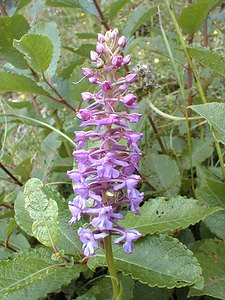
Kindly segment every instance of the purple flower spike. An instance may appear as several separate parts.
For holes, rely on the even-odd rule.
[[[131,59],[130,55],[123,56],[122,50],[126,47],[126,40],[124,36],[119,37],[118,29],[108,31],[105,35],[98,34],[98,40],[96,44],[96,51],[91,51],[90,56],[92,61],[102,63],[101,68],[93,70],[88,68],[82,68],[83,74],[92,84],[96,84],[95,93],[85,92],[81,93],[82,99],[88,104],[77,112],[77,117],[81,119],[80,127],[86,130],[75,132],[75,141],[77,145],[73,155],[77,163],[77,168],[68,172],[68,176],[74,182],[73,187],[76,196],[74,200],[69,202],[69,207],[72,217],[68,224],[77,223],[84,215],[90,218],[85,228],[78,229],[78,234],[83,245],[82,250],[86,256],[94,255],[97,248],[103,245],[103,238],[115,235],[114,244],[123,243],[123,251],[130,254],[133,250],[133,243],[142,236],[138,231],[125,229],[119,225],[119,221],[123,219],[122,209],[126,207],[136,214],[140,214],[139,206],[143,200],[144,194],[137,189],[141,177],[134,172],[140,172],[138,165],[141,155],[138,143],[143,135],[132,130],[130,125],[140,121],[141,115],[135,112],[129,113],[126,109],[134,109],[138,107],[136,103],[137,98],[133,93],[128,93],[129,87],[138,77],[134,72],[122,78],[119,70],[124,65],[128,65]],[[90,126],[94,129],[89,130]]]

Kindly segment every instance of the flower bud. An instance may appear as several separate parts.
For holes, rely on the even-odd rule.
[[[98,35],[98,40],[100,43],[104,43],[105,42],[105,38],[104,35],[100,34],[99,32]]]
[[[90,110],[86,109],[80,109],[78,113],[76,114],[78,118],[84,120],[84,121],[89,120],[92,116],[92,112]]]
[[[94,73],[91,69],[87,68],[82,68],[82,71],[85,77],[89,78],[93,76],[94,74]]]
[[[120,49],[124,49],[126,45],[126,37],[125,36],[121,36],[118,41],[118,44]]]
[[[91,50],[90,53],[90,57],[92,61],[97,62],[99,58],[99,57],[97,52]]]
[[[112,64],[113,66],[118,68],[122,65],[123,59],[123,57],[119,55],[120,56],[115,56],[112,60]]]
[[[119,32],[117,28],[113,30],[110,32],[110,37],[112,40],[116,40],[117,36],[118,38]]]
[[[95,76],[89,78],[89,82],[93,84],[96,84],[98,81],[97,77],[93,77]]]
[[[101,88],[103,92],[107,92],[111,90],[112,88],[112,86],[110,82],[109,81],[105,81],[101,83]]]
[[[104,45],[98,42],[96,44],[96,52],[99,54],[101,54],[105,52],[105,49]]]
[[[81,95],[84,101],[88,101],[86,102],[93,100],[94,99],[93,94],[92,94],[89,92],[82,92]]]
[[[132,83],[136,81],[137,77],[137,74],[133,73],[130,74],[125,77],[125,81],[128,83]]]
[[[135,95],[130,93],[130,94],[125,95],[122,99],[122,101],[126,106],[131,108],[136,108],[136,106],[134,107],[134,105],[133,105],[137,98]]]
[[[124,56],[123,60],[123,64],[129,64],[131,60],[131,56],[129,55],[125,55],[127,56]]]

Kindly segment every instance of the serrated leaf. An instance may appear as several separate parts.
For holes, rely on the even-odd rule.
[[[43,87],[37,85],[33,80],[27,77],[20,75],[12,73],[6,72],[0,72],[0,91],[3,92],[15,92],[32,93],[47,96],[50,94],[42,88]]]
[[[201,205],[198,201],[192,198],[187,199],[181,196],[179,196],[172,198],[168,199],[164,198],[157,198],[148,200],[140,209],[141,213],[140,217],[132,213],[128,213],[123,221],[120,222],[121,226],[126,228],[135,229],[139,231],[142,235],[167,232],[177,229],[183,229],[198,222],[203,219],[207,216],[222,209],[218,207],[205,207]]]
[[[201,277],[201,268],[198,263],[192,252],[176,239],[162,235],[160,236],[148,236],[135,243],[134,251],[129,255],[123,252],[120,246],[115,247],[113,253],[115,262],[117,269],[121,270],[124,274],[129,274],[134,278],[153,287],[157,286],[170,288],[191,285],[198,281]],[[89,259],[88,264],[89,268],[95,268],[106,264],[104,252],[98,251],[95,256]]]
[[[179,169],[175,161],[170,159],[167,155],[159,155],[150,153],[145,156],[141,161],[141,171],[143,178],[149,182],[158,190],[165,196],[174,196],[178,194],[180,187],[181,182]]]
[[[214,149],[213,145],[214,143],[212,138],[208,138],[204,139],[194,139],[192,142],[192,150],[191,154],[192,158],[192,167],[195,167],[202,162],[212,155]],[[190,169],[190,159],[188,147],[187,147],[182,155],[181,160],[183,170],[184,169]]]
[[[162,289],[156,287],[152,288],[145,284],[139,283],[141,282],[136,282],[134,292],[134,299],[149,300],[166,300],[170,298],[170,292],[166,289]]]
[[[216,212],[216,213],[212,215],[207,217],[204,221],[204,224],[209,228],[211,232],[217,236],[218,238],[223,239],[225,238],[225,210],[221,210],[223,211]]]
[[[41,73],[47,70],[52,60],[53,54],[53,45],[49,38],[47,37],[36,34],[26,34],[19,40],[14,40],[13,44],[15,48],[25,55],[25,59],[26,59],[30,67],[35,71]]]
[[[225,197],[224,199],[225,191],[225,184],[219,180],[220,179],[216,177],[211,175],[210,171],[202,167],[198,166],[197,169],[198,180],[198,184],[196,190],[196,195],[199,200],[206,205],[215,206],[217,205],[223,208],[225,208]]]
[[[53,76],[55,74],[60,56],[61,50],[61,42],[59,32],[57,26],[57,25],[54,21],[52,22],[44,23],[40,22],[38,23],[30,29],[29,33],[38,34],[39,34],[48,38],[49,38],[53,46],[53,53],[52,60],[48,68],[47,73],[49,76]]]
[[[29,29],[29,25],[26,19],[21,15],[15,15],[11,17],[5,16],[0,18],[0,52],[8,62],[9,62],[16,67],[22,69],[27,69],[28,65],[22,54],[17,50],[13,47],[13,40],[16,39],[20,39]]]
[[[204,279],[204,286],[202,290],[195,289],[194,287],[190,289],[189,296],[193,296],[208,295],[217,298],[221,299],[225,299],[225,249],[224,242],[220,241],[212,240],[205,240],[196,244],[197,248],[193,251],[198,260],[202,268],[203,275]]]
[[[0,263],[0,275],[1,279],[0,284],[0,292],[2,300],[26,300],[30,299],[35,300],[46,297],[48,293],[56,291],[61,287],[70,283],[71,279],[77,279],[83,269],[78,265],[72,268],[61,267],[51,263],[50,258],[47,259],[42,253],[38,254],[37,250],[30,250],[18,256],[14,260],[2,261]]]
[[[119,11],[124,6],[130,1],[128,0],[116,0],[118,1],[113,1],[110,6],[109,12],[109,16],[110,20],[113,20],[117,15]]]
[[[49,196],[48,193],[40,179],[34,178],[30,178],[25,185],[24,190],[24,194],[25,208],[28,212],[30,216],[33,221],[32,228],[33,235],[43,244],[46,246],[52,246],[56,245],[60,237],[59,225],[58,218],[58,207],[56,201]]]
[[[215,0],[197,0],[196,2],[189,5],[182,10],[179,20],[179,23],[182,28],[185,32],[186,33],[191,34],[199,30],[202,24],[206,18],[208,14],[209,11],[215,3]]]
[[[123,33],[126,37],[130,37],[146,20],[157,13],[157,7],[150,7],[150,8],[143,5],[141,5],[137,7],[134,12],[133,12],[128,16],[128,20],[124,28]]]
[[[219,55],[219,54],[208,49],[199,49],[192,47],[188,47],[188,51],[191,57],[194,59],[207,67],[218,74],[225,76],[225,60],[224,56]]]
[[[225,103],[221,103],[213,102],[215,103],[210,103],[198,105],[192,105],[191,108],[193,110],[207,120],[210,125],[214,129],[214,133],[218,139],[218,140],[224,144],[225,144],[225,123],[224,119],[225,111]]]

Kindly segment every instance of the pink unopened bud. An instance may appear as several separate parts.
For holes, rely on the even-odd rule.
[[[125,84],[121,84],[123,85],[120,85],[118,89],[121,93],[125,92],[128,86]]]
[[[119,44],[120,49],[124,49],[126,45],[126,37],[125,36],[121,36],[118,41],[118,46]]]
[[[121,56],[115,56],[112,60],[112,65],[116,67],[120,67],[123,61],[123,57]]]
[[[98,42],[96,44],[96,52],[99,54],[101,54],[105,52],[105,49],[104,45]]]
[[[96,84],[98,81],[97,77],[93,77],[95,76],[89,78],[89,82],[93,84]]]
[[[125,81],[128,83],[132,83],[136,81],[137,77],[137,74],[133,73],[130,74],[125,77]]]
[[[99,57],[97,52],[91,50],[90,53],[90,57],[92,61],[97,62],[99,58]]]
[[[123,60],[123,64],[129,64],[131,60],[131,56],[129,55],[125,55],[127,56],[124,56]]]
[[[88,92],[82,92],[81,95],[84,101],[89,101],[94,99],[94,97],[92,93]]]
[[[94,73],[91,69],[87,68],[82,68],[82,71],[85,77],[89,78],[93,76],[94,74]]]
[[[101,83],[101,88],[103,92],[106,92],[111,90],[112,88],[112,86],[110,82],[109,81],[105,81]]]
[[[125,95],[122,99],[122,101],[125,105],[126,106],[130,108],[137,108],[137,105],[134,104],[135,100],[136,102],[137,97],[133,94],[130,93],[130,94]]]
[[[99,33],[98,36],[98,40],[100,43],[104,43],[105,42],[105,38],[104,35],[103,35]]]
[[[84,121],[89,120],[92,116],[92,112],[90,110],[86,109],[80,109],[82,110],[78,110],[80,111],[76,114],[78,118],[84,120]]]
[[[118,38],[119,33],[118,29],[115,29],[110,32],[110,37],[112,40],[116,40],[117,36]]]

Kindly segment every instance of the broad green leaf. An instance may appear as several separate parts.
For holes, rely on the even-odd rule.
[[[129,254],[123,252],[120,246],[115,247],[113,254],[117,269],[121,270],[125,274],[129,274],[134,278],[153,287],[157,286],[171,288],[176,287],[180,287],[195,284],[201,277],[201,268],[198,263],[192,252],[176,239],[162,235],[160,236],[147,236],[136,242],[135,244],[133,253]],[[103,251],[98,251],[94,257],[89,259],[88,264],[89,267],[94,269],[99,266],[106,265],[105,256]]]
[[[25,184],[24,193],[25,209],[27,210],[30,216],[33,221],[32,228],[33,235],[43,244],[46,246],[51,246],[56,245],[60,237],[59,223],[58,218],[58,207],[56,201],[50,197],[41,180],[36,178],[32,178]]]
[[[198,222],[203,219],[207,216],[222,209],[218,207],[212,207],[208,208],[203,206],[196,200],[192,198],[187,199],[181,196],[176,197],[167,199],[165,198],[160,198],[150,199],[140,208],[141,214],[140,216],[129,212],[126,216],[124,220],[120,223],[123,227],[131,229],[135,229],[139,231],[142,235],[158,233],[166,232],[171,231],[178,229],[183,229]]]
[[[214,133],[219,141],[225,144],[225,121],[224,117],[225,113],[225,103],[221,103],[213,102],[215,103],[211,103],[196,105],[192,105],[191,108],[193,110],[206,119],[214,131]]]
[[[96,7],[92,1],[86,0],[77,0],[77,3],[78,1],[80,7],[83,11],[91,14],[98,17],[99,15],[98,11],[97,11]]]
[[[209,216],[204,219],[204,224],[209,228],[211,232],[217,236],[218,238],[223,239],[225,238],[225,210],[221,211],[219,211],[214,214]]]
[[[34,26],[30,29],[29,33],[35,34],[39,34],[48,38],[51,42],[53,46],[53,53],[52,60],[47,70],[47,75],[52,76],[55,74],[60,56],[61,50],[61,43],[59,33],[56,22],[51,22],[45,23],[39,22]]]
[[[20,9],[24,7],[30,3],[30,0],[18,0],[20,1],[16,1],[18,2],[17,5],[15,13],[17,13]]]
[[[157,7],[150,7],[150,8],[143,5],[141,5],[137,7],[134,12],[133,12],[128,16],[128,20],[124,28],[123,33],[126,37],[130,37],[142,24],[146,22],[146,20],[149,20],[149,18],[157,13]]]
[[[213,140],[210,136],[209,138],[203,139],[194,139],[192,142],[192,167],[195,167],[202,162],[212,155],[212,154],[214,150],[213,144]],[[183,169],[190,169],[190,159],[188,147],[187,146],[183,154],[182,155],[181,160]]]
[[[70,63],[68,67],[65,68],[61,71],[60,76],[65,79],[70,79],[70,77],[76,67],[82,65],[84,63],[85,59],[86,58],[81,58],[79,59],[74,61]]]
[[[225,58],[217,53],[207,49],[199,49],[192,47],[188,47],[188,51],[192,58],[204,65],[213,71],[223,76],[225,76]]]
[[[204,279],[204,286],[202,290],[197,289],[194,287],[190,289],[189,296],[193,296],[208,295],[217,298],[221,299],[225,299],[225,249],[224,242],[216,240],[208,239],[210,240],[205,240],[197,243],[195,248],[194,253],[200,264],[201,265]]]
[[[78,265],[69,268],[55,265],[50,261],[51,253],[45,253],[46,251],[40,253],[36,250],[31,250],[18,255],[14,260],[0,261],[0,275],[1,279],[0,284],[0,292],[2,300],[27,300],[29,299],[36,300],[47,297],[48,293],[57,291],[64,285],[68,285],[71,281],[76,279],[79,277],[83,267]]]
[[[36,34],[26,34],[19,40],[14,40],[13,44],[15,48],[25,55],[25,57],[30,67],[35,71],[41,73],[47,70],[52,60],[53,54],[53,45],[49,38]]]
[[[2,54],[5,59],[17,68],[26,69],[28,68],[28,65],[22,54],[13,47],[13,40],[16,39],[20,39],[29,29],[29,25],[26,19],[21,15],[15,15],[11,17],[5,16],[0,18],[0,54]]]
[[[202,24],[205,20],[210,10],[215,3],[215,0],[198,0],[194,3],[189,5],[182,10],[179,20],[179,23],[182,28],[185,32],[186,33],[190,34],[194,33],[199,30]]]
[[[213,206],[219,206],[223,208],[225,208],[225,184],[221,181],[217,177],[212,175],[210,171],[202,167],[198,166],[197,168],[198,184],[196,190],[196,195],[197,199],[206,205]]]
[[[31,171],[32,171],[33,163],[32,161],[33,157],[28,157],[23,160],[16,166],[14,174],[19,175],[21,179],[22,182],[26,182],[30,177]]]
[[[170,159],[167,155],[159,155],[150,153],[143,158],[141,162],[141,171],[143,178],[149,182],[153,186],[165,196],[174,196],[178,194],[180,187],[181,182],[179,169],[175,161]]]
[[[117,1],[113,1],[110,6],[109,12],[109,16],[110,20],[113,20],[118,14],[118,13],[123,7],[124,6],[130,1],[128,0],[115,0]]]
[[[134,299],[149,300],[166,300],[170,298],[170,292],[166,289],[162,289],[156,287],[152,288],[145,284],[139,283],[141,282],[136,282],[136,283],[134,291]]]
[[[54,7],[79,7],[79,4],[77,0],[46,0],[45,3],[46,5]]]
[[[88,58],[90,57],[90,51],[95,49],[95,46],[92,44],[82,44],[79,48],[75,49],[72,49],[71,51],[83,57]],[[67,47],[64,48],[68,49]]]
[[[6,72],[0,72],[0,92],[15,92],[32,93],[47,96],[50,94],[42,88],[43,87],[37,85],[33,80],[27,77],[20,75],[12,73]]]

